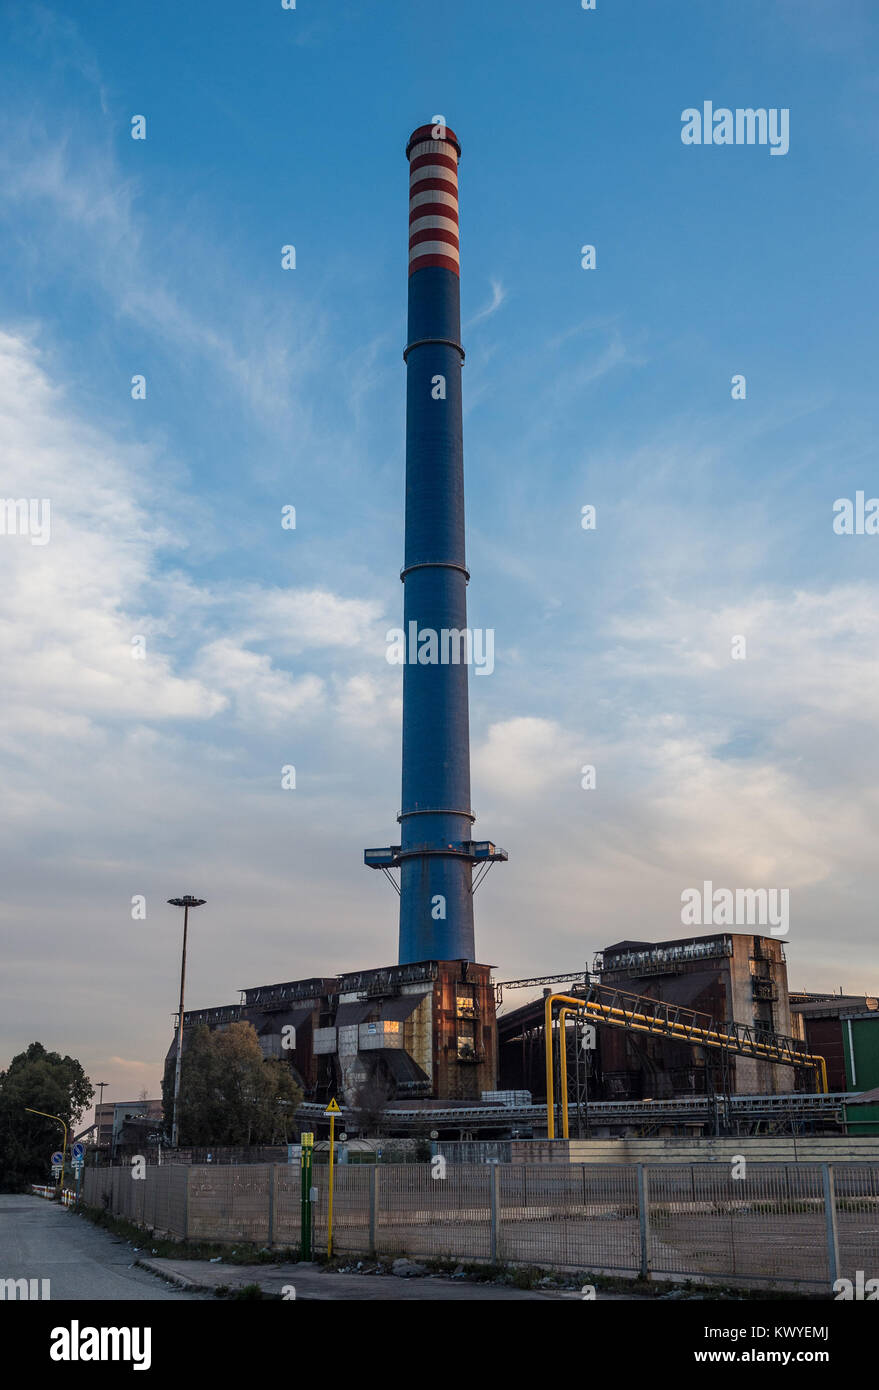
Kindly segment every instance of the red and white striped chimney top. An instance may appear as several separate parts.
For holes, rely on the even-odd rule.
[[[420,127],[414,131],[407,144],[406,153],[410,163],[409,274],[428,266],[441,266],[459,275],[458,179],[457,168],[461,150],[456,134],[447,126],[435,124]]]

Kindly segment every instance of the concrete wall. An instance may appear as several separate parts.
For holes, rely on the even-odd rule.
[[[754,1162],[879,1162],[879,1136],[816,1136],[730,1137],[691,1139],[684,1137],[581,1140],[529,1140],[512,1141],[512,1162],[517,1163],[678,1163],[731,1162],[736,1154]]]
[[[781,941],[766,937],[732,933],[733,954],[730,963],[729,987],[732,1018],[745,1025],[753,1025],[760,1015],[760,1002],[754,998],[753,983],[755,978],[764,979],[775,987],[777,998],[764,1004],[763,1009],[771,1011],[772,1032],[791,1037],[792,1029],[786,966]],[[737,1055],[734,1060],[736,1081],[735,1088],[737,1094],[788,1094],[794,1090],[794,1069]],[[757,954],[755,943],[759,943],[760,959],[753,959]]]

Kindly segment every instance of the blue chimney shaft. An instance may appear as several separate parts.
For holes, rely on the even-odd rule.
[[[460,344],[458,181],[459,141],[446,125],[418,127],[407,144],[410,174],[408,342],[404,355],[407,366],[406,498],[405,515],[404,634],[401,845],[366,852],[366,863],[377,868],[400,867],[399,964],[431,960],[475,960],[473,909],[473,866],[507,857],[491,843],[472,841],[467,660],[473,651],[467,627],[462,412],[462,370],[464,351]]]
[[[468,679],[467,664],[412,663],[412,634],[427,632],[462,631],[467,629],[462,409],[457,178],[459,143],[448,127],[422,127],[414,132],[406,148],[410,164],[410,244],[408,312],[406,480],[404,610],[407,656],[403,677],[403,713],[399,963],[431,959],[475,959],[471,860],[462,848],[471,838]]]

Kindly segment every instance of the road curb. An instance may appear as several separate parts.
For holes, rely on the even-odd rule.
[[[157,1268],[151,1259],[139,1258],[134,1261],[135,1266],[142,1268],[166,1282],[186,1290],[205,1292],[213,1292],[213,1286],[195,1281],[184,1276],[164,1269]]]

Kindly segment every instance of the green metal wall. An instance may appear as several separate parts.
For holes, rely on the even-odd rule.
[[[879,1087],[879,1012],[868,1016],[840,1020],[844,1044],[847,1090],[861,1092]],[[879,1104],[850,1106],[846,1107],[848,1132],[853,1135],[879,1135]]]

